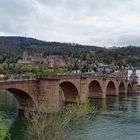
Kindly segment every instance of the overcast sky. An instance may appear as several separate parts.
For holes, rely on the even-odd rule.
[[[0,35],[16,35],[32,37],[43,40],[48,41],[72,42],[84,44],[103,46],[107,46],[106,47],[115,45],[119,46],[128,45],[140,45],[140,0],[0,0]]]

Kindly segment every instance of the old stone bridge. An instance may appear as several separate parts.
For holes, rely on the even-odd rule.
[[[48,112],[58,112],[61,108],[62,103],[65,102],[75,102],[78,98],[81,102],[85,102],[87,98],[105,98],[110,95],[119,96],[119,94],[126,94],[129,92],[135,92],[137,89],[137,82],[128,81],[126,78],[116,77],[104,76],[82,75],[36,75],[36,76],[29,78],[31,77],[18,78],[10,80],[0,81],[0,90],[7,90],[13,94],[17,100],[19,107],[20,110],[26,111],[32,109],[36,106]]]

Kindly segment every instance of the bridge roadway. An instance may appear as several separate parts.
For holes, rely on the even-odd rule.
[[[105,98],[108,96],[119,96],[119,94],[126,94],[129,92],[135,92],[137,89],[137,82],[128,81],[126,77],[125,78],[121,77],[99,76],[97,76],[89,74],[85,75],[44,75],[24,76],[20,76],[20,78],[15,76],[10,80],[0,81],[0,90],[7,90],[14,95],[18,102],[19,108],[20,109],[24,111],[30,110],[34,108],[36,106],[43,110],[51,113],[52,112],[58,112],[61,108],[62,102],[75,102],[78,98],[81,102],[85,102],[87,98]]]

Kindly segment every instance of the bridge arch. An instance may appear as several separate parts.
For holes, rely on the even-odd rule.
[[[117,94],[116,91],[116,87],[114,82],[113,81],[109,81],[107,84],[106,89],[106,95],[116,95]]]
[[[12,87],[12,88],[3,89],[3,90],[8,91],[14,96],[17,102],[18,108],[18,109],[24,113],[29,110],[30,110],[31,108],[32,110],[35,105],[35,101],[33,97],[28,93],[25,91],[21,89],[15,88]]]
[[[129,93],[133,91],[132,87],[133,86],[129,83],[127,87],[127,93]]]
[[[88,87],[89,91],[89,97],[97,98],[101,98],[102,96],[102,89],[100,84],[101,83],[96,80],[94,80],[91,82],[90,83]]]
[[[79,93],[77,88],[73,83],[68,81],[63,81],[65,82],[60,83],[60,85],[59,85],[62,90],[65,103],[66,102],[75,102],[78,98],[79,100]]]
[[[124,82],[121,82],[119,85],[119,93],[122,94],[120,93],[125,93],[126,90],[124,89],[126,88]]]

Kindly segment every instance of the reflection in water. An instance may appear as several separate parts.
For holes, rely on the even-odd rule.
[[[95,116],[90,116],[92,117],[87,120],[86,118],[86,122],[82,123],[68,135],[71,140],[125,140],[140,140],[140,95],[127,95],[123,94],[119,97],[107,97],[107,99],[100,99],[92,100],[92,101],[99,110],[99,113]],[[17,104],[15,98],[8,92],[2,92],[4,93],[0,93],[0,110],[6,113],[7,118],[11,119],[13,123],[11,124],[10,125],[10,131],[12,138],[12,140],[23,140],[24,133],[25,127],[25,120],[23,118],[17,117]]]
[[[26,126],[27,122],[26,122],[25,118],[18,116],[20,117],[17,117],[12,125],[11,124],[10,130],[11,131],[9,131],[11,136],[11,140],[25,140],[24,137],[24,131],[26,130]],[[9,140],[8,138],[7,140]]]

